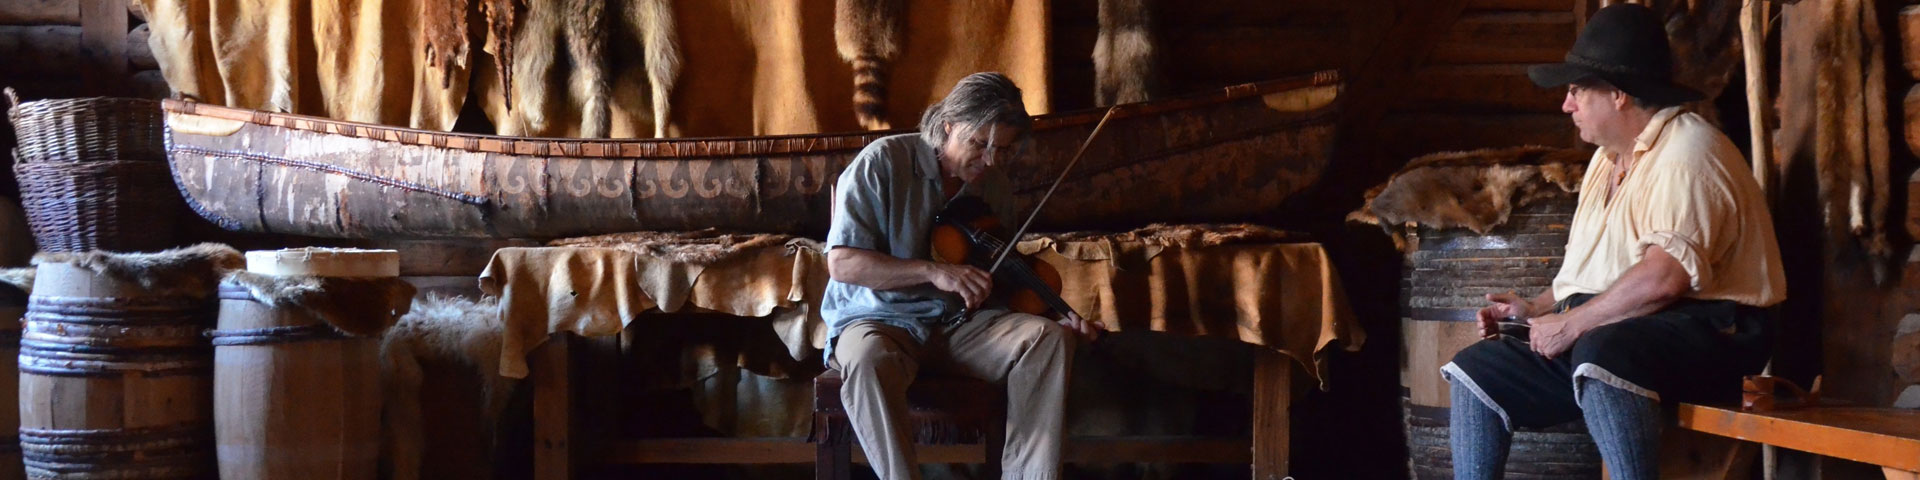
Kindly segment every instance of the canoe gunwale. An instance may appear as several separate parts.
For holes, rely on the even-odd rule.
[[[412,145],[501,154],[590,158],[659,158],[684,159],[813,154],[857,150],[882,137],[916,132],[916,129],[739,137],[704,137],[624,139],[588,139],[540,137],[518,137],[431,131],[205,104],[188,100],[168,99],[161,103],[165,113],[205,117],[260,125]],[[1288,78],[1230,86],[1211,91],[1119,106],[1114,115],[1115,120],[1151,115],[1297,89],[1338,85],[1341,81],[1338,71],[1329,70]],[[1035,131],[1090,125],[1106,114],[1103,108],[1034,116]],[[1338,109],[1337,102],[1301,114]]]

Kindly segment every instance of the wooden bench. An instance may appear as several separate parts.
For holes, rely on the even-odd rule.
[[[1881,466],[1888,479],[1920,479],[1920,410],[1889,408],[1822,406],[1786,409],[1763,412],[1746,412],[1732,406],[1721,407],[1682,403],[1676,408],[1678,426],[1684,429]]]
[[[908,388],[909,426],[914,427],[915,445],[979,444],[984,446],[983,459],[986,478],[998,478],[1005,433],[1006,405],[1005,388],[981,380],[945,375],[922,374]],[[844,380],[840,371],[829,370],[814,379],[814,425],[811,440],[816,446],[816,480],[845,480],[850,478],[853,446],[857,443],[840,393]]]

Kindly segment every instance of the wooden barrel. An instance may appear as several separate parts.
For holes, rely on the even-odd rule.
[[[1418,479],[1452,479],[1451,453],[1448,442],[1449,387],[1439,371],[1458,351],[1479,340],[1475,316],[1478,309],[1486,305],[1485,294],[1515,291],[1524,296],[1536,295],[1548,288],[1560,267],[1575,202],[1570,196],[1515,209],[1508,222],[1482,235],[1466,229],[1435,229],[1422,227],[1412,236],[1403,281],[1403,326],[1402,384],[1406,390],[1404,406],[1412,478]],[[1580,421],[1545,429],[1516,430],[1507,463],[1507,478],[1601,478],[1601,463],[1596,449]]]
[[[302,479],[372,479],[377,476],[381,405],[379,349],[377,338],[346,337],[324,321],[300,309],[273,306],[257,301],[245,287],[227,284],[220,289],[219,329],[212,334],[215,353],[215,433],[221,478]],[[398,254],[393,251],[284,250],[247,252],[248,270],[252,273],[328,277],[398,277]]]
[[[19,357],[20,438],[25,472],[29,478],[201,478],[211,477],[211,356],[203,332],[212,320],[211,302],[180,296],[157,295],[131,283],[67,264],[40,264],[27,310]]]
[[[13,286],[0,284],[0,396],[18,398],[19,388],[18,363],[19,343],[21,335],[21,320],[25,313],[28,300],[27,292]],[[0,409],[0,429],[14,434],[0,437],[0,480],[9,480],[25,478],[17,432],[20,424],[19,410],[16,403],[16,410]]]

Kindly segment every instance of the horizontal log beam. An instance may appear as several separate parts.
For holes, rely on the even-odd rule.
[[[1459,20],[1438,40],[1428,64],[1525,64],[1559,62],[1570,48],[1576,35],[1575,16],[1569,12],[1469,12],[1461,15]]]
[[[1418,85],[1403,92],[1404,100],[1399,109],[1410,111],[1442,111],[1468,113],[1558,113],[1564,90],[1540,88],[1533,84],[1526,74],[1527,65],[1440,65],[1425,67],[1417,70],[1408,85]]]
[[[0,0],[0,25],[81,25],[80,5],[83,0]],[[132,19],[144,22],[147,14],[139,2],[128,2],[127,11]]]
[[[0,74],[43,76],[77,76],[88,71],[81,40],[83,27],[63,25],[0,25],[0,60]],[[158,63],[147,43],[151,33],[145,24],[128,32],[124,48],[128,71],[151,70],[158,68]]]
[[[1395,158],[1408,158],[1429,153],[1527,145],[1539,145],[1555,147],[1572,147],[1580,142],[1569,118],[1563,114],[1511,114],[1489,115],[1421,113],[1395,113],[1387,115],[1373,132],[1362,132],[1385,146],[1386,153]]]

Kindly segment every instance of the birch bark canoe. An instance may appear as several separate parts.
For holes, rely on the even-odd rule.
[[[832,186],[839,173],[870,140],[911,130],[757,137],[611,140],[506,137],[424,131],[168,100],[165,104],[168,154],[175,181],[195,211],[226,229],[339,238],[542,238],[652,230],[686,230],[712,227],[748,231],[820,234],[828,228]],[[1337,72],[1325,71],[1304,76],[1235,86],[1201,94],[1124,105],[1036,221],[1036,230],[1130,228],[1150,222],[1233,221],[1268,213],[1316,181],[1330,162],[1342,82]],[[1031,150],[1005,167],[1023,211],[1042,195],[1104,113],[1104,109],[1037,116]]]

